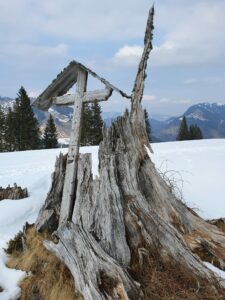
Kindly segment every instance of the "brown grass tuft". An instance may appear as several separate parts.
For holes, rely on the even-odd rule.
[[[26,243],[27,249],[22,252],[14,251],[11,255],[8,265],[9,267],[22,270],[27,272],[31,272],[31,275],[25,278],[20,285],[22,291],[20,300],[29,300],[33,299],[54,300],[60,299],[71,300],[79,300],[84,299],[76,292],[73,277],[65,265],[60,262],[59,259],[45,249],[43,245],[43,240],[51,237],[46,234],[39,234],[33,226],[32,228],[28,228],[26,235]]]
[[[184,299],[189,300],[225,300],[225,290],[221,288],[217,282],[212,283],[197,277],[191,272],[183,267],[168,260],[166,261],[162,258],[156,250],[148,249],[149,253],[148,257],[145,256],[142,266],[140,265],[138,253],[132,253],[131,271],[130,272],[131,276],[141,284],[142,291],[144,292],[144,300],[180,300]]]

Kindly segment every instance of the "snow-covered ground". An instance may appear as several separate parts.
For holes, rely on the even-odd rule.
[[[25,222],[33,223],[37,216],[38,212],[44,201],[50,185],[51,179],[51,174],[54,169],[55,160],[57,155],[61,152],[65,153],[68,149],[55,149],[51,150],[46,150],[30,151],[7,153],[0,153],[0,186],[4,187],[15,182],[23,187],[27,187],[29,192],[29,198],[15,201],[9,200],[0,201],[0,286],[4,288],[4,292],[0,293],[0,300],[6,300],[13,299],[19,293],[18,282],[25,274],[22,272],[6,268],[5,263],[7,259],[2,248],[6,247],[7,241],[15,235],[23,226]],[[185,201],[192,207],[198,208],[200,215],[206,218],[210,218],[225,217],[225,204],[224,200],[225,192],[225,140],[204,140],[200,141],[176,142],[153,144],[152,146],[155,153],[150,155],[157,168],[171,178],[175,177],[178,184],[181,188],[183,183],[183,196]],[[94,175],[98,175],[98,147],[82,147],[81,153],[93,153],[92,159],[93,163],[92,170]]]
[[[3,153],[0,153],[0,186],[5,187],[14,183],[28,188],[29,196],[28,198],[21,200],[6,200],[0,201],[0,285],[4,290],[4,292],[0,293],[0,300],[5,300],[14,299],[20,291],[17,285],[18,281],[22,279],[25,274],[24,272],[8,269],[5,265],[7,258],[4,252],[3,248],[6,247],[7,241],[11,239],[18,231],[22,229],[25,222],[34,223],[37,217],[37,215],[45,199],[51,183],[51,173],[53,173],[56,156],[61,152],[66,153],[68,149],[62,148],[63,149],[43,150]],[[93,161],[92,170],[94,175],[98,174],[98,147],[83,147],[81,150],[82,153],[87,153],[91,152]]]
[[[209,219],[223,217],[225,217],[225,139],[213,139],[209,140],[191,141],[174,142],[151,144],[155,153],[151,156],[158,169],[162,172],[170,171],[166,174],[171,178],[175,177],[175,180],[182,191],[184,201],[192,208],[196,208],[198,213],[204,218]]]

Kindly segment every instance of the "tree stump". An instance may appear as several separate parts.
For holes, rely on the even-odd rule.
[[[23,199],[28,197],[28,193],[27,188],[22,189],[22,188],[15,183],[13,187],[10,187],[10,185],[6,188],[4,188],[0,187],[0,201],[6,199],[16,200]]]
[[[145,46],[143,56],[140,63],[133,91],[132,98],[131,113],[127,112],[113,123],[110,128],[104,128],[102,141],[99,148],[99,178],[93,179],[91,171],[91,158],[89,154],[80,155],[78,167],[76,199],[71,222],[64,222],[53,234],[58,238],[58,244],[46,240],[44,246],[63,261],[70,270],[74,278],[76,287],[86,300],[107,299],[143,299],[145,294],[139,280],[138,273],[134,276],[134,269],[144,272],[152,251],[157,254],[162,262],[173,262],[186,272],[193,274],[198,282],[204,281],[211,284],[217,289],[223,290],[224,283],[221,281],[219,288],[215,275],[203,264],[202,260],[209,261],[221,269],[225,271],[225,234],[215,226],[206,222],[179,200],[172,192],[170,187],[162,178],[152,162],[147,150],[150,146],[148,140],[141,103],[144,87],[145,72],[150,51],[152,48],[153,8],[149,16],[145,38]],[[58,191],[58,184],[61,188],[63,176],[54,177],[53,185]],[[38,219],[42,219],[42,224],[47,224],[43,208]],[[54,194],[58,206],[59,202],[57,190],[55,195],[52,191],[53,198],[51,209],[54,205]],[[61,156],[61,166],[65,158]]]

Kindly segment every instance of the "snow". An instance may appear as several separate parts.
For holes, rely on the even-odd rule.
[[[59,144],[65,145],[69,145],[70,138],[59,138],[58,141]]]
[[[224,280],[225,280],[225,271],[223,271],[219,269],[210,263],[206,262],[204,262],[205,265],[217,275],[218,278],[218,276]]]
[[[167,176],[168,176],[176,181],[179,188],[182,189],[183,199],[190,207],[198,209],[200,216],[206,219],[225,217],[225,202],[224,204],[225,186],[224,182],[225,174],[225,139],[214,139],[209,140],[172,142],[152,144],[154,154],[150,154],[151,157],[157,168],[164,173],[168,171]]]
[[[23,187],[27,187],[29,192],[29,197],[22,200],[6,200],[0,201],[0,285],[4,290],[0,295],[0,300],[4,300],[15,299],[19,293],[18,283],[26,274],[20,271],[9,269],[5,266],[7,257],[2,248],[6,247],[7,241],[11,239],[23,226],[25,222],[33,223],[37,217],[40,208],[44,202],[51,183],[51,173],[53,172],[56,157],[61,152],[66,153],[68,149],[62,148],[61,149],[43,150],[6,153],[0,153],[0,186],[4,187],[15,182]],[[168,171],[167,176],[174,177],[178,182],[179,187],[182,187],[180,176],[182,176],[183,182],[183,195],[185,201],[192,207],[196,207],[200,209],[200,215],[206,218],[212,218],[225,217],[225,206],[224,202],[225,188],[224,182],[225,174],[225,140],[212,140],[190,141],[152,144],[154,154],[149,154],[158,169],[162,172]],[[81,147],[81,153],[92,153],[92,168],[93,176],[98,176],[98,147]]]
[[[43,204],[50,186],[51,180],[51,174],[53,171],[56,157],[61,152],[66,153],[68,149],[41,150],[6,153],[0,153],[0,186],[5,187],[9,184],[11,185],[15,182],[23,187],[27,187],[29,194],[28,198],[21,200],[6,200],[0,201],[0,286],[5,290],[0,295],[0,300],[4,300],[15,299],[20,291],[18,287],[18,283],[26,274],[20,271],[9,269],[5,266],[7,259],[7,257],[3,250],[6,246],[8,241],[19,231],[22,229],[25,222],[34,223],[40,209]],[[80,149],[82,153],[91,152],[93,160],[92,169],[93,176],[98,176],[98,147],[84,147]]]
[[[189,116],[185,116],[188,118],[192,118],[198,120],[204,121],[208,119],[204,118],[204,115],[202,111],[198,109],[196,110],[188,115]]]

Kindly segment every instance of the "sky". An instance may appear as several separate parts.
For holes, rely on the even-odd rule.
[[[73,59],[80,61],[114,84],[127,93],[131,94],[139,60],[143,49],[143,38],[149,9],[154,2],[150,0],[53,0],[0,0],[0,96],[15,97],[22,84],[32,98],[39,95],[65,66]],[[153,43],[154,47],[149,60],[143,105],[153,115],[180,115],[190,106],[196,103],[207,102],[217,102],[225,104],[224,88],[225,84],[225,40],[224,36],[225,28],[225,0],[155,0],[155,26]],[[102,105],[103,111],[114,112],[122,111],[130,106],[130,102],[114,92],[110,101]],[[100,87],[97,81],[89,79],[89,89],[95,89]]]

